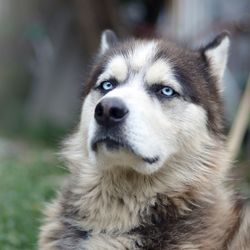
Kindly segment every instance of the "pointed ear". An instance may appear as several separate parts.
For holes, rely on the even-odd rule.
[[[118,43],[118,39],[115,33],[111,30],[107,30],[103,31],[101,38],[100,53],[101,54],[105,53],[105,52],[116,44]]]
[[[203,54],[207,60],[212,71],[212,74],[220,81],[221,81],[226,67],[228,56],[228,51],[230,43],[229,34],[229,33],[225,31],[219,35],[211,42],[206,46],[202,49]]]

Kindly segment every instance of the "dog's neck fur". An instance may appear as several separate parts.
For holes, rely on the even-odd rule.
[[[228,205],[230,194],[224,191],[222,176],[226,163],[217,161],[226,158],[221,156],[224,154],[223,146],[221,142],[219,146],[213,146],[205,144],[200,151],[195,152],[188,154],[184,157],[176,156],[164,167],[158,172],[151,175],[143,175],[129,169],[118,167],[116,169],[104,170],[97,169],[89,163],[85,162],[83,167],[77,166],[78,171],[72,173],[72,180],[68,189],[70,193],[69,196],[65,191],[65,203],[70,196],[71,203],[70,208],[73,205],[77,215],[80,226],[87,230],[102,231],[113,233],[117,231],[122,232],[128,232],[143,222],[140,219],[150,216],[151,210],[160,200],[166,209],[170,208],[172,212],[168,216],[187,216],[193,212],[196,208],[202,206],[204,210],[207,208],[211,209],[215,204],[225,209],[224,214],[230,214],[231,205]],[[190,171],[190,167],[192,169],[190,178],[187,178],[183,171]],[[78,158],[76,162],[81,162]],[[175,172],[171,176],[171,171]],[[195,169],[199,170],[196,174]],[[71,164],[74,164],[71,158]]]

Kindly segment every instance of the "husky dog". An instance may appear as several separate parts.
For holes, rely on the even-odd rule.
[[[107,30],[102,35],[100,51],[88,80],[85,84],[84,97],[80,122],[77,131],[65,142],[63,153],[71,173],[68,181],[57,198],[46,210],[46,219],[41,229],[39,244],[40,250],[134,250],[138,249],[157,250],[198,250],[245,250],[250,249],[250,211],[239,196],[234,193],[226,183],[227,171],[230,165],[228,160],[223,133],[222,105],[221,96],[223,73],[226,67],[229,42],[228,33],[222,33],[206,46],[198,50],[183,49],[163,40],[135,40],[119,41],[113,31]]]

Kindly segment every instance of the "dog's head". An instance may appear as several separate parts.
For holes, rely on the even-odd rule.
[[[222,125],[221,117],[220,84],[226,66],[229,41],[227,34],[221,34],[211,43],[199,50],[187,50],[178,48],[172,44],[161,40],[131,40],[120,42],[112,31],[105,31],[102,36],[101,47],[97,60],[86,86],[82,111],[80,127],[78,134],[78,140],[85,144],[86,154],[90,161],[100,168],[131,168],[143,174],[150,174],[160,169],[177,156],[191,154],[203,146],[203,142],[212,138],[216,140],[221,133]]]

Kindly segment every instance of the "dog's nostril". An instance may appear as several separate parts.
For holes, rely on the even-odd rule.
[[[110,116],[115,119],[120,119],[122,118],[127,114],[128,110],[126,108],[122,107],[123,108],[119,107],[112,107],[110,110]]]
[[[104,99],[96,106],[95,113],[95,118],[98,124],[106,127],[120,123],[125,120],[125,118],[128,112],[128,110],[126,106],[123,101],[118,98],[106,98],[108,99]]]
[[[100,102],[97,106],[95,111],[95,115],[100,117],[101,116],[103,115],[103,108]]]

